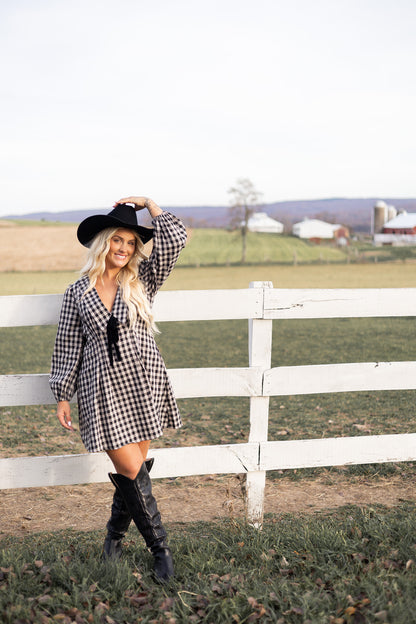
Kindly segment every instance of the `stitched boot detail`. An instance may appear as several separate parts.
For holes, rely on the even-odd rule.
[[[111,509],[111,516],[106,526],[107,532],[103,547],[103,558],[117,560],[121,558],[122,550],[122,541],[130,525],[132,519],[120,490],[116,486]],[[154,458],[150,458],[145,462],[148,473],[153,468]]]
[[[139,531],[143,537],[154,558],[154,572],[156,579],[160,582],[166,582],[174,573],[171,553],[166,541],[166,532],[162,524],[156,501],[152,493],[151,481],[146,467],[143,463],[135,479],[131,479],[121,474],[109,474],[110,478],[121,493],[128,509]]]

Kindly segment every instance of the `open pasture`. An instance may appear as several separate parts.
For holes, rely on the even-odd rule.
[[[102,562],[100,557],[103,532],[86,533],[66,531],[41,534],[18,540],[12,536],[3,538],[0,554],[0,619],[5,624],[46,624],[54,622],[85,624],[165,623],[170,624],[222,624],[260,622],[266,624],[346,624],[372,623],[409,624],[416,622],[415,569],[415,546],[416,518],[414,505],[401,504],[399,508],[388,510],[381,507],[348,507],[333,513],[313,516],[289,515],[266,519],[262,533],[234,520],[212,523],[176,524],[169,528],[176,564],[176,578],[165,588],[151,581],[149,555],[131,530],[126,541],[124,560],[118,564]]]
[[[413,318],[379,319],[334,319],[274,321],[272,366],[369,361],[404,361],[415,359],[416,326]],[[299,439],[368,434],[407,433],[416,430],[416,417],[414,408],[415,391],[387,391],[278,397],[271,398],[270,439]],[[233,321],[160,323],[161,334],[156,338],[169,368],[246,366],[248,361],[247,347],[248,335],[247,321]],[[248,398],[182,399],[179,402],[185,426],[179,431],[169,432],[154,445],[184,445],[246,442],[248,433]],[[1,407],[1,456],[75,453],[84,451],[79,437],[64,435],[55,418],[53,406]],[[0,374],[39,372],[48,372],[55,333],[55,327],[4,328],[0,330]],[[394,466],[377,466],[377,471],[395,471]],[[350,470],[369,470],[358,467]]]
[[[78,242],[76,236],[77,224],[45,222],[5,222],[0,220],[0,272],[10,272],[77,271],[85,263],[86,251]],[[351,264],[369,262],[401,261],[405,260],[414,261],[416,250],[412,247],[390,247],[376,248],[367,242],[353,241],[349,247],[338,247],[332,243],[317,244],[288,235],[278,235],[248,232],[246,265],[293,265]],[[241,258],[241,231],[229,231],[222,229],[203,229],[188,229],[188,242],[178,261],[177,267],[238,266]],[[145,252],[150,253],[152,245],[150,241],[145,247]]]
[[[84,263],[86,252],[76,239],[77,226],[73,224],[45,224],[18,225],[12,224],[0,228],[0,245],[2,252],[0,259],[0,272],[9,271],[53,271],[76,270]],[[254,233],[249,233],[247,240],[247,263],[262,263],[277,262],[281,263],[342,262],[346,260],[346,252],[329,245],[318,246],[290,236],[277,236]],[[178,266],[223,265],[239,263],[241,256],[241,235],[239,231],[231,232],[219,229],[195,229],[188,231],[188,243],[178,262]],[[151,251],[151,242],[144,248],[147,253]]]
[[[376,622],[402,624],[415,621],[415,508],[413,503],[401,503],[393,509],[366,504],[364,489],[362,505],[342,508],[329,514],[281,514],[267,518],[261,534],[234,518],[231,499],[228,522],[172,524],[169,528],[176,561],[177,577],[169,588],[159,588],[151,582],[149,557],[132,528],[126,541],[126,559],[116,567],[100,561],[103,530],[86,533],[72,530],[49,532],[23,539],[2,534],[0,557],[0,619],[6,623],[43,624],[54,621],[102,624],[129,622],[260,622],[347,624],[355,622]],[[272,398],[269,439],[286,439],[415,432],[414,391],[400,392],[358,393]],[[272,366],[334,362],[414,359],[415,333],[413,318],[380,319],[274,321]],[[169,367],[196,366],[247,366],[247,321],[199,322],[161,323],[158,341]],[[66,435],[58,425],[53,406],[0,408],[0,456],[83,453],[79,437]],[[248,399],[186,399],[179,401],[184,421],[183,430],[165,435],[156,445],[185,445],[245,442],[248,430]],[[0,373],[47,372],[56,328],[52,327],[0,329]],[[415,480],[412,465],[386,465],[349,468],[348,479],[371,486],[378,478],[387,486],[390,474],[404,484]],[[323,274],[308,272],[323,267],[288,267],[312,287]],[[336,474],[344,472],[343,468],[323,471],[327,490]],[[201,269],[177,269],[169,280],[184,275],[200,274]],[[177,482],[171,481],[165,505],[174,504]],[[314,475],[312,470],[286,473],[293,479]],[[387,274],[377,266],[378,286],[384,286]],[[243,288],[256,277],[249,276],[252,266],[245,272]],[[58,493],[54,503],[57,513],[63,513]],[[81,503],[74,500],[73,517],[77,516]],[[313,481],[309,478],[310,491],[305,487],[305,497],[311,496]],[[397,272],[408,265],[391,265]],[[285,474],[274,474],[276,479],[285,479]],[[97,526],[106,524],[102,515]]]
[[[163,287],[164,290],[193,290],[247,288],[251,281],[272,281],[275,288],[373,288],[416,287],[416,264],[405,262],[352,264],[332,264],[287,266],[279,265],[263,265],[223,267],[177,267],[173,272]],[[78,278],[79,271],[44,271],[0,272],[0,295],[37,294],[62,293],[67,286]]]
[[[247,241],[246,260],[247,264],[264,264],[277,262],[284,264],[323,262],[345,262],[348,254],[343,250],[332,245],[318,245],[290,236],[248,232]],[[241,257],[242,240],[240,230],[230,231],[206,228],[208,229],[195,229],[190,231],[187,245],[179,259],[178,266],[228,265],[240,263]]]
[[[413,318],[378,318],[374,319],[334,319],[274,321],[272,366],[370,361],[403,361],[415,359],[416,325]],[[403,433],[415,431],[416,417],[413,407],[416,396],[413,391],[391,392],[351,393],[278,397],[271,398],[269,439],[300,439],[352,435]],[[177,268],[164,287],[170,289],[190,288],[196,282],[202,282],[201,288],[247,287],[251,279],[271,279],[276,286],[312,287],[415,286],[415,272],[412,264],[336,265],[283,267]],[[169,368],[248,366],[248,329],[246,321],[230,321],[161,323],[158,342]],[[179,401],[185,426],[178,432],[168,432],[156,445],[184,445],[247,442],[249,401],[244,397],[209,399],[183,399]],[[0,443],[0,456],[78,453],[83,451],[79,436],[64,436],[55,418],[53,405],[1,408]],[[48,372],[56,327],[0,328],[0,374]],[[16,289],[21,292],[30,278],[47,277],[40,289],[46,292],[60,292],[75,276],[71,273],[0,274],[3,283],[14,276]],[[396,469],[392,465],[377,466],[376,472],[390,473]],[[370,468],[356,467],[350,471],[368,471]]]

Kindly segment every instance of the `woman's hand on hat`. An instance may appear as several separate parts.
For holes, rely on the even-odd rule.
[[[57,408],[57,416],[60,423],[64,428],[74,432],[70,417],[70,405],[68,401],[59,401]]]
[[[131,196],[129,197],[123,198],[114,203],[114,207],[120,204],[126,203],[133,204],[135,210],[138,211],[147,208],[152,217],[157,216],[163,212],[158,205],[152,200],[150,198],[138,196]]]
[[[125,203],[133,204],[136,211],[141,210],[145,208],[147,208],[147,202],[148,202],[152,201],[145,197],[130,196],[130,197],[123,198],[115,202],[114,207],[115,207],[119,204],[127,204]]]

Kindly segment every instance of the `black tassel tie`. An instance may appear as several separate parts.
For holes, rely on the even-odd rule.
[[[111,367],[113,367],[113,345],[116,355],[117,362],[122,360],[117,342],[118,343],[119,338],[118,329],[118,322],[116,318],[111,314],[107,326],[107,333],[108,351],[110,362]]]

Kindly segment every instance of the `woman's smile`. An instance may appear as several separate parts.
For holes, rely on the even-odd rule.
[[[122,268],[127,264],[134,253],[136,248],[136,239],[130,230],[124,229],[118,229],[110,240],[110,247],[106,257],[106,264],[107,268]]]

